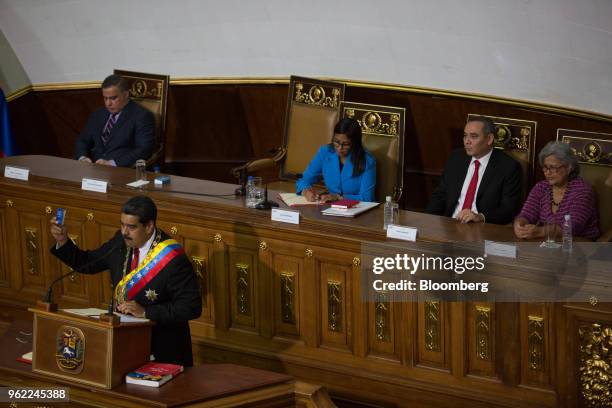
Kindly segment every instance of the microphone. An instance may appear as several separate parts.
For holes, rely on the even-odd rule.
[[[239,182],[240,186],[239,187],[235,189],[234,195],[237,196],[246,196],[246,186],[247,176],[248,172],[246,166],[244,168],[240,170],[239,177]]]
[[[269,200],[268,199],[268,187],[266,183],[265,187],[264,194],[264,201],[263,201],[259,203],[254,207],[257,209],[262,209],[266,210],[280,206],[276,202]]]
[[[50,284],[46,293],[42,301],[37,301],[37,307],[43,310],[50,311],[52,312],[57,311],[57,304],[53,303],[52,300],[53,289],[54,285],[61,281],[68,276],[74,273],[84,269],[97,262],[107,257],[114,251],[119,247],[120,241],[119,241],[106,252],[102,255],[88,262],[77,269],[73,269],[57,278]],[[112,291],[111,296],[112,298]]]

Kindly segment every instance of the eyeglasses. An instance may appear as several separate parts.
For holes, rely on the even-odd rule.
[[[342,143],[338,140],[334,138],[333,140],[332,138],[332,144],[333,142],[334,146],[339,147],[343,149],[346,148],[350,148],[352,144],[351,142],[342,142]]]
[[[543,172],[551,172],[555,173],[557,172],[561,169],[567,166],[565,165],[551,166],[545,165],[543,167],[542,165]]]

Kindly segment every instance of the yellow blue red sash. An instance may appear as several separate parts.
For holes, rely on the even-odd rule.
[[[149,251],[142,263],[135,269],[125,276],[123,278],[116,287],[115,292],[116,299],[120,303],[125,301],[134,299],[139,292],[174,258],[184,253],[184,250],[178,242],[172,239],[168,239],[156,245],[153,249]]]

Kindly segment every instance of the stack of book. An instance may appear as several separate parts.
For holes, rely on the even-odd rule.
[[[181,365],[150,362],[135,370],[126,375],[126,383],[155,387],[159,387],[172,379],[182,372],[185,368]]]

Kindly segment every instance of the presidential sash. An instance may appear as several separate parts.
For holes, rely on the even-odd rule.
[[[120,303],[134,299],[139,292],[174,258],[184,253],[184,250],[178,242],[173,239],[168,239],[156,245],[156,246],[149,251],[141,264],[135,269],[125,276],[117,285],[115,289],[115,294],[116,300]]]

